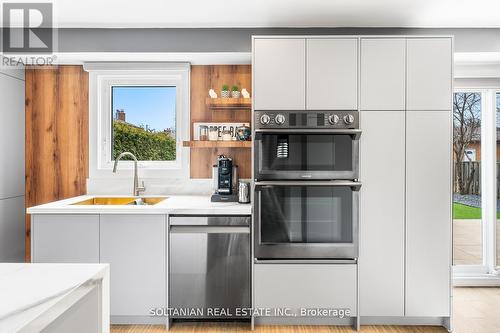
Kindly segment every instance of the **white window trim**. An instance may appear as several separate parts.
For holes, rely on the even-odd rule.
[[[89,178],[127,178],[132,175],[133,163],[128,161],[121,162],[116,174],[112,174],[111,148],[111,90],[112,86],[132,85],[137,86],[176,86],[176,161],[140,161],[141,178],[161,179],[184,178],[189,178],[189,149],[184,147],[182,141],[189,140],[190,126],[190,65],[186,63],[86,63],[83,68],[89,72]]]

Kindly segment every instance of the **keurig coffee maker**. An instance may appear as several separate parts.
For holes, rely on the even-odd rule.
[[[237,185],[237,166],[233,165],[232,159],[223,155],[219,155],[217,159],[217,164],[213,166],[214,189],[214,193],[211,198],[211,202],[238,202],[237,190],[235,190]]]

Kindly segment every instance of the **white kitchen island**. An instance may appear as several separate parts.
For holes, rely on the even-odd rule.
[[[0,267],[0,332],[44,332],[57,333],[61,332],[88,333],[106,333],[110,331],[109,318],[109,266],[105,264],[46,264],[2,263]]]

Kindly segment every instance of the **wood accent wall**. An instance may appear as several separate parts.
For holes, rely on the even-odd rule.
[[[240,89],[245,88],[252,94],[251,87],[251,65],[196,65],[191,67],[191,94],[190,98],[191,116],[191,138],[193,138],[193,122],[251,122],[251,110],[208,110],[205,100],[208,95],[209,89],[214,89],[220,97],[220,92],[222,85],[227,84],[230,89],[232,85],[237,85]],[[239,168],[239,178],[251,178],[251,148],[190,148],[190,174],[191,178],[212,178],[212,166],[215,162],[218,155],[223,154],[232,158]]]
[[[82,66],[49,66],[26,69],[26,116],[25,171],[26,175],[25,204],[29,207],[79,195],[86,194],[86,180],[88,176],[88,74],[84,71]],[[31,261],[30,244],[30,220],[27,214],[26,219],[26,261]]]

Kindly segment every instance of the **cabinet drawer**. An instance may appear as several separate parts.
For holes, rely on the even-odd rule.
[[[178,225],[183,226],[190,225],[194,226],[198,225],[202,226],[206,225],[219,226],[249,226],[251,218],[250,216],[219,216],[216,215],[212,216],[169,216],[169,225]]]
[[[254,272],[255,296],[255,308],[289,308],[295,312],[305,308],[349,309],[351,317],[356,315],[356,301],[357,297],[356,286],[356,264],[256,264]]]

